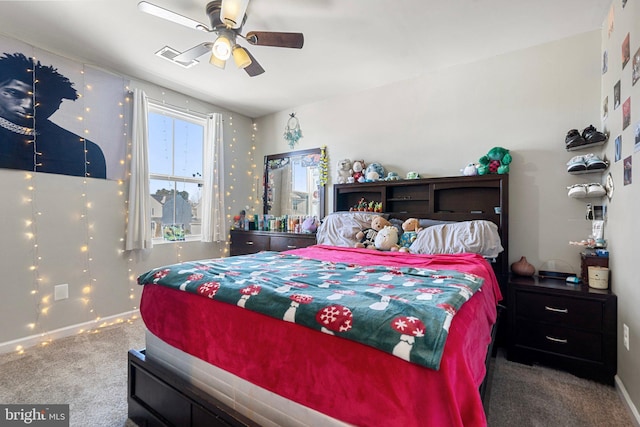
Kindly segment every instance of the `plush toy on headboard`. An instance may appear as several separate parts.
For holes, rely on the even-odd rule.
[[[508,149],[500,147],[493,147],[487,154],[479,159],[478,172],[479,175],[492,174],[509,174],[509,164],[513,161]]]
[[[351,177],[351,173],[352,163],[350,159],[343,159],[338,161],[336,166],[337,170],[336,183],[341,184],[347,183],[349,178]]]

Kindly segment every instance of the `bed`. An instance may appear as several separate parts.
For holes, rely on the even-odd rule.
[[[147,330],[146,351],[129,353],[129,417],[140,425],[297,425],[422,426],[427,425],[486,426],[482,397],[488,383],[488,360],[495,333],[501,291],[495,265],[496,257],[505,255],[507,243],[499,240],[504,223],[454,215],[455,223],[440,215],[419,234],[413,253],[386,252],[352,248],[333,233],[352,234],[345,223],[363,226],[373,213],[336,213],[328,215],[318,233],[318,245],[285,252],[266,252],[214,260],[203,260],[156,268],[141,275],[139,280],[144,286],[140,308]],[[434,240],[449,246],[462,235],[467,236],[469,250],[433,249]]]

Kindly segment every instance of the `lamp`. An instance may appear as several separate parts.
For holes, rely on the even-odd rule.
[[[243,69],[249,66],[253,62],[245,49],[238,45],[235,45],[232,50],[232,54],[235,62],[238,68],[242,68]]]
[[[212,49],[212,53],[219,59],[225,61],[230,57],[231,53],[231,43],[229,39],[225,34],[221,34],[216,40],[213,45]]]
[[[226,60],[222,60],[216,57],[215,54],[212,54],[209,61],[211,65],[212,64],[221,69],[224,69],[226,64]]]
[[[221,19],[226,25],[233,29],[237,29],[241,27],[245,15],[249,0],[222,0],[221,11],[220,13]]]

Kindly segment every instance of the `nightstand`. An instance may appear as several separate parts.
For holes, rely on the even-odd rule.
[[[617,296],[610,291],[590,288],[586,285],[569,285],[562,280],[512,276],[508,282],[508,349],[507,358],[512,361],[529,364],[538,362],[571,372],[574,375],[613,385],[617,367]]]

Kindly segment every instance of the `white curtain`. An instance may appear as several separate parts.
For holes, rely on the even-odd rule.
[[[151,222],[149,201],[150,197],[149,190],[149,175],[147,149],[148,151],[148,103],[146,94],[141,90],[135,88],[133,101],[132,140],[129,182],[128,205],[128,211],[125,250],[148,249],[152,247]]]
[[[226,240],[225,212],[224,201],[224,160],[223,151],[224,147],[222,114],[217,113],[208,116],[205,131],[204,166],[203,177],[205,190],[202,199],[203,208],[202,221],[202,241],[207,242],[218,242]]]

